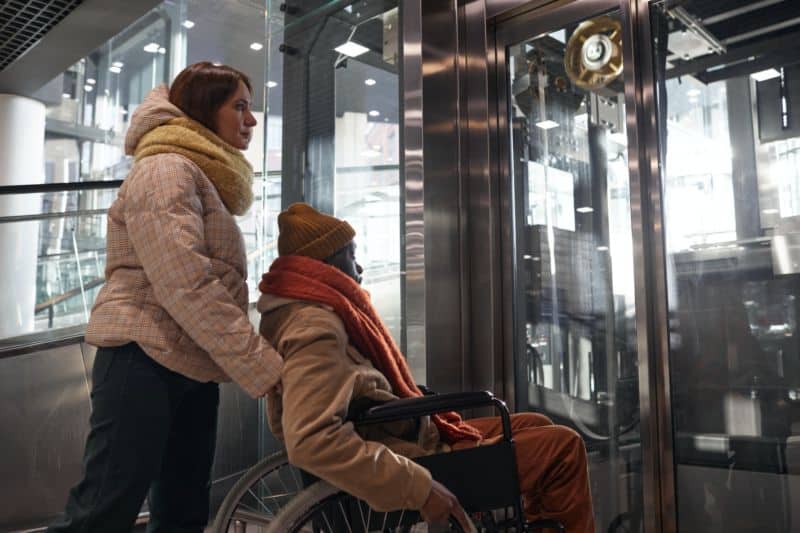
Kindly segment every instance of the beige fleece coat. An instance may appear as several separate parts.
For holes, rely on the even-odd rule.
[[[444,451],[435,425],[426,417],[420,420],[419,431],[413,422],[392,423],[356,430],[345,418],[351,404],[366,400],[387,401],[397,399],[385,377],[349,343],[343,323],[331,308],[320,304],[262,294],[257,307],[262,314],[260,331],[284,358],[283,396],[268,395],[269,424],[274,434],[285,442],[290,462],[368,503],[374,510],[421,509],[431,489],[431,476],[427,470],[406,457]]]

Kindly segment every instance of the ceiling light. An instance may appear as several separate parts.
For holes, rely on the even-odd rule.
[[[166,53],[166,49],[164,47],[160,47],[158,50],[158,53],[162,55],[164,55]]]
[[[556,122],[551,120],[547,120],[536,123],[536,126],[542,129],[547,130],[558,127],[560,125]]]
[[[250,44],[250,49],[251,49],[255,51],[259,51],[263,48],[263,44],[258,42],[254,42]]]
[[[597,249],[597,251],[604,252],[609,250],[608,246],[598,246]]]
[[[278,85],[277,82],[272,81],[268,81],[266,84],[267,87],[269,88],[273,88],[277,86]]]
[[[121,67],[115,66],[111,66],[110,68],[109,66],[109,71],[117,74],[121,72]]]
[[[584,207],[579,207],[575,210],[579,213],[590,213],[594,211],[595,210],[591,207],[587,206],[582,206]]]
[[[86,80],[87,84],[91,85],[95,85],[96,84],[96,80],[93,78],[89,78]]]
[[[750,76],[758,82],[760,82],[782,76],[780,72],[774,68],[769,69],[758,72],[752,73]]]
[[[368,115],[372,117],[376,117],[380,115],[380,112],[376,110],[370,110],[368,113]]]
[[[194,27],[195,25],[195,23],[193,21],[189,20],[185,20],[182,24],[186,29],[190,29]]]
[[[376,80],[372,79],[373,78],[369,78],[364,81],[365,85],[369,86],[373,86],[376,84]]]
[[[774,208],[768,208],[770,209],[765,209],[761,212],[766,215],[777,214],[779,213],[779,210]]]
[[[93,89],[94,88],[90,85],[86,84],[85,86],[84,84],[84,90],[87,92],[91,92]]]
[[[71,94],[67,93],[62,93],[62,97],[65,98],[71,98]]]
[[[351,57],[357,57],[369,51],[369,49],[359,44],[352,41],[347,41],[347,42],[333,49],[344,55]]]
[[[143,47],[143,50],[148,53],[157,53],[160,47],[159,43],[151,42]]]
[[[124,63],[120,61],[116,61],[112,63],[113,68],[114,67],[119,68],[121,69],[124,65]]]
[[[692,89],[688,90],[686,94],[690,97],[696,97],[700,95],[702,90],[695,88]]]

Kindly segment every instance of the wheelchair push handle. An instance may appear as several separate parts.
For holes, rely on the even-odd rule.
[[[492,406],[499,412],[503,427],[504,438],[511,441],[511,428],[509,411],[505,403],[488,391],[471,392],[444,393],[419,397],[401,399],[388,402],[372,407],[353,417],[352,421],[357,425],[374,424],[419,417],[446,411],[456,411],[469,408]]]

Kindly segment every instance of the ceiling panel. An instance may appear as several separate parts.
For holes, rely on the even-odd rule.
[[[41,39],[47,32],[76,8],[83,0],[52,0],[48,1],[36,0],[29,1],[9,0],[0,4],[0,49],[0,71],[2,71]]]

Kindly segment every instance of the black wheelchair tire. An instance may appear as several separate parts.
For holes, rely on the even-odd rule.
[[[276,518],[267,529],[267,533],[298,533],[318,510],[334,502],[338,499],[344,500],[352,497],[325,481],[318,481],[305,489],[283,507]],[[442,529],[430,529],[429,531],[455,532],[464,533],[462,528],[451,518],[450,524]],[[395,531],[408,531],[404,528],[399,528]],[[385,531],[392,531],[390,528]]]

